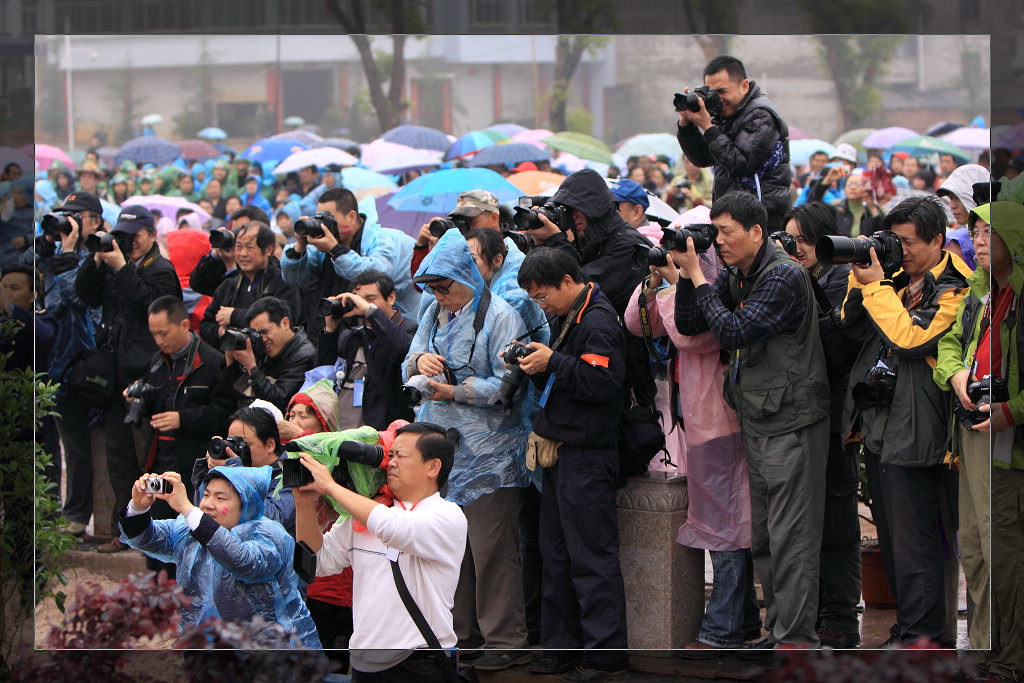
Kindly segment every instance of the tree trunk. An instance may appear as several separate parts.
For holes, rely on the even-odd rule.
[[[850,101],[851,89],[843,76],[843,70],[847,68],[840,53],[839,46],[836,41],[842,41],[846,39],[838,36],[818,36],[818,40],[823,48],[827,65],[835,86],[842,126],[842,130],[846,131],[856,127],[857,122],[853,120],[849,106]]]
[[[569,85],[571,79],[581,60],[585,45],[585,40],[580,37],[559,35],[556,49],[555,74],[553,85],[548,96],[549,126],[555,132],[566,130],[566,113]]]

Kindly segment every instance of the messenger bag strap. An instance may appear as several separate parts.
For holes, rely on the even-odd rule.
[[[429,647],[439,651],[446,677],[450,683],[460,683],[460,679],[451,660],[442,647],[426,620],[411,594],[406,583],[398,562],[398,553],[392,550],[388,553],[396,588],[409,614]],[[390,557],[393,552],[395,557]]]

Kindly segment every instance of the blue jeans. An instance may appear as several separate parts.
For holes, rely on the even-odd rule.
[[[707,644],[723,647],[741,647],[746,640],[760,636],[761,620],[753,579],[753,564],[750,549],[731,551],[710,551],[714,574],[712,591],[698,635],[698,640]]]

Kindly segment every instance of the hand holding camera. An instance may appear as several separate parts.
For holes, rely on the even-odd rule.
[[[417,236],[416,242],[416,246],[421,247],[427,247],[431,250],[440,238],[433,234],[432,226],[435,221],[440,219],[436,218],[422,225]]]
[[[856,262],[852,263],[851,268],[857,280],[861,285],[865,285],[882,280],[885,276],[885,272],[883,267],[874,248],[870,247],[870,253],[871,262],[869,266]],[[861,236],[861,238],[866,238],[866,236]]]
[[[313,217],[304,216],[294,223],[294,230],[296,237],[297,247],[296,251],[303,252],[307,243],[311,244],[323,253],[328,254],[339,243],[335,235],[337,228],[336,219],[330,211],[317,211]]]
[[[62,233],[60,238],[62,253],[70,253],[74,251],[78,242],[80,231],[80,224],[76,217],[81,218],[75,214],[67,216],[67,221],[69,230],[66,234]],[[48,239],[51,236],[47,235]]]
[[[331,495],[331,488],[336,484],[329,469],[305,452],[299,454],[299,460],[301,464],[309,473],[312,477],[312,482],[306,484],[298,488],[299,491],[307,492],[314,491],[321,495]]]
[[[127,264],[126,257],[131,251],[134,237],[123,233],[96,233],[87,237],[86,244],[87,248],[95,251],[97,265],[104,263],[117,272]]]
[[[429,376],[441,374],[444,370],[446,361],[443,357],[432,353],[424,353],[417,359],[416,366],[421,374]]]
[[[186,488],[177,472],[170,471],[159,475],[151,473],[145,474],[136,481],[132,490],[132,502],[135,507],[145,509],[150,507],[154,500],[165,500],[177,513],[186,514],[193,507],[188,498]]]

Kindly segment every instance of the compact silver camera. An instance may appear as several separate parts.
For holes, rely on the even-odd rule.
[[[173,488],[172,482],[166,480],[158,477],[150,477],[146,483],[146,493],[151,494],[170,494]]]

